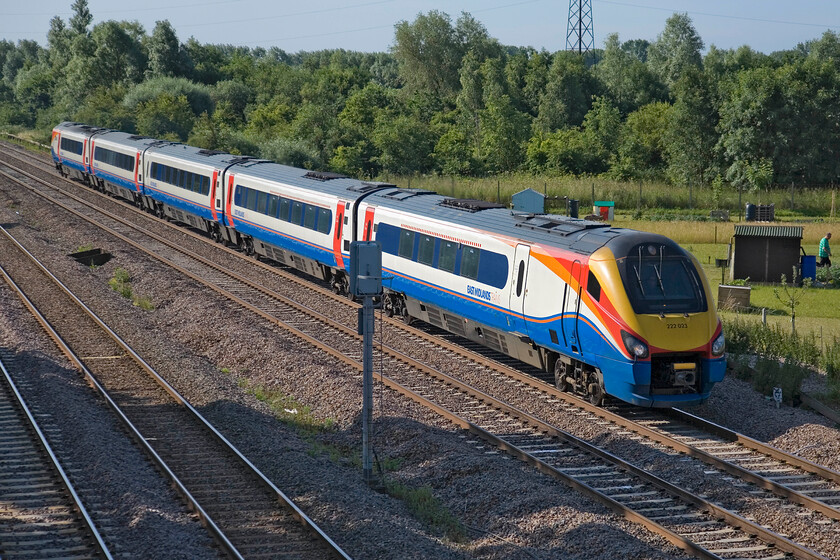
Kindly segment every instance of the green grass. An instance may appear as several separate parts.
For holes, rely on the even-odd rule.
[[[386,490],[388,494],[403,501],[414,516],[429,527],[444,534],[446,538],[456,542],[463,542],[467,540],[464,526],[449,510],[444,507],[434,495],[432,489],[426,486],[415,488],[393,481],[386,481]]]
[[[706,216],[715,206],[710,186],[671,185],[663,182],[641,182],[628,182],[599,177],[590,178],[535,176],[525,173],[517,173],[496,177],[402,176],[383,176],[378,179],[406,187],[433,190],[443,195],[461,198],[474,198],[509,203],[512,195],[528,187],[546,195],[550,204],[549,211],[564,208],[563,196],[579,200],[581,216],[588,214],[591,210],[593,200],[615,201],[617,212],[635,214],[638,210],[643,217],[649,218],[664,214]],[[730,211],[731,218],[736,219],[746,203],[763,204],[774,204],[777,220],[794,217],[818,219],[826,214],[831,206],[831,189],[795,187],[792,202],[790,184],[776,188],[757,192],[742,192],[740,199],[737,191],[730,187],[725,189],[720,198],[719,207]]]
[[[154,309],[154,305],[151,299],[146,296],[140,296],[134,293],[131,284],[131,278],[129,272],[122,267],[118,267],[114,271],[112,278],[108,282],[109,286],[115,291],[127,299],[131,299],[134,305],[145,310],[150,310]]]

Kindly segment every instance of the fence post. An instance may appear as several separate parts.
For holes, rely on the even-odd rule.
[[[497,177],[497,203],[500,203],[500,181]]]
[[[642,194],[642,181],[640,178],[639,183],[639,194],[637,208],[637,214],[641,214]]]
[[[690,179],[688,184],[689,188],[689,208],[693,210],[693,185],[691,180]]]

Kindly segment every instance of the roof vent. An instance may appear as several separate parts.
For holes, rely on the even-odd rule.
[[[502,204],[490,202],[482,200],[472,199],[463,199],[447,198],[440,202],[441,206],[472,212],[476,212],[489,209],[500,208],[506,208]]]
[[[211,156],[226,154],[227,152],[222,151],[218,150],[202,149],[197,152],[198,155]]]
[[[303,177],[313,179],[320,181],[327,181],[335,179],[344,178],[348,178],[348,176],[341,174],[332,172],[312,171],[308,171]]]

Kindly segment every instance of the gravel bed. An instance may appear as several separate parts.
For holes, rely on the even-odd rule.
[[[28,195],[16,192],[10,197],[22,202],[12,211],[0,209],[0,223],[21,219],[26,226],[13,231],[54,261],[54,270],[75,290],[79,290],[105,320],[120,325],[119,332],[216,424],[355,558],[522,558],[660,558],[683,557],[680,552],[638,527],[607,513],[605,509],[517,462],[482,446],[430,413],[386,391],[375,395],[377,420],[374,440],[379,457],[397,460],[400,467],[389,476],[405,484],[430,487],[446,508],[473,530],[467,543],[453,543],[413,518],[402,502],[371,490],[360,482],[360,471],[347,459],[330,459],[326,454],[313,452],[311,443],[274,419],[264,405],[241,388],[241,384],[266,386],[292,395],[318,419],[334,421],[336,430],[318,439],[345,451],[359,448],[361,384],[357,375],[217,298],[86,225],[65,226],[65,215],[49,211]],[[694,462],[614,434],[600,426],[560,415],[556,410],[538,410],[544,417],[656,472],[668,472],[670,479],[724,504],[750,504],[750,514],[760,522],[789,534],[810,534],[815,547],[828,557],[840,557],[838,532],[830,525],[817,524],[819,516],[803,516],[774,506],[712,475]],[[777,408],[743,383],[728,377],[714,392],[709,402],[691,412],[837,469],[839,433],[820,417],[800,409]],[[108,289],[107,282],[118,265],[131,271],[134,291],[151,298],[157,308],[146,313]],[[88,242],[112,252],[116,259],[97,269],[84,268],[62,256]],[[506,387],[457,362],[448,364],[448,370],[501,395]]]
[[[195,515],[188,511],[181,500],[128,436],[101,398],[96,396],[80,375],[57,350],[54,344],[40,328],[5,282],[0,282],[0,345],[16,353],[14,370],[25,373],[26,385],[21,390],[28,403],[36,408],[41,426],[81,496],[94,496],[95,500],[85,500],[86,507],[96,520],[107,520],[107,526],[100,526],[100,532],[116,556],[125,559],[167,558],[188,559],[220,558],[218,549]]]

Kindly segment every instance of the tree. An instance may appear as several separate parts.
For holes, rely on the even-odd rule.
[[[579,126],[591,106],[592,96],[598,93],[597,81],[591,73],[585,66],[583,58],[572,52],[560,52],[555,55],[548,77],[548,81],[540,101],[539,112],[535,122],[536,129],[547,132],[566,127]]]
[[[596,75],[607,89],[607,93],[622,114],[626,115],[642,106],[655,101],[661,101],[667,99],[667,92],[665,86],[654,74],[651,69],[638,58],[637,54],[628,51],[620,44],[618,34],[614,33],[607,36],[605,47],[601,60],[594,70]]]
[[[458,73],[464,52],[448,15],[432,9],[428,14],[419,14],[412,24],[401,20],[395,27],[395,41],[393,53],[400,66],[400,75],[409,91],[426,90],[435,95],[445,98],[453,98],[458,88]]]
[[[184,66],[181,54],[180,45],[175,31],[168,20],[157,21],[151,36],[147,41],[148,61],[147,77],[151,78],[160,77],[172,77],[182,75],[182,70]]]
[[[133,39],[119,23],[112,21],[106,21],[94,27],[91,35],[95,48],[89,70],[93,73],[92,79],[97,85],[108,87],[113,84],[120,83],[130,84],[142,81],[145,62],[140,43]]]
[[[480,113],[481,132],[480,156],[487,170],[494,173],[509,173],[518,169],[524,160],[524,144],[528,137],[529,121],[528,117],[515,109],[508,95],[490,96],[486,103],[486,108]]]
[[[419,14],[413,23],[402,21],[396,24],[393,53],[399,64],[401,77],[409,92],[426,91],[448,103],[452,102],[459,89],[459,70],[466,52],[471,52],[480,63],[487,58],[501,56],[501,49],[496,41],[491,39],[483,25],[466,13],[462,13],[454,28],[448,14],[434,10],[426,14]]]
[[[693,182],[700,184],[708,182],[709,177],[717,173],[715,148],[718,138],[716,127],[720,117],[715,106],[712,89],[707,75],[692,67],[684,73],[674,86],[673,91],[675,99],[665,133],[669,165],[668,174],[672,180],[683,183]]]
[[[690,67],[701,68],[702,64],[701,51],[704,47],[703,41],[697,33],[688,15],[675,13],[666,20],[665,28],[648,50],[648,64],[669,88],[673,86],[684,72]]]
[[[70,27],[75,35],[79,35],[88,34],[88,27],[92,21],[92,15],[89,9],[87,0],[75,0],[71,7],[73,11],[73,16],[69,19]]]
[[[661,102],[656,102],[644,106],[629,115],[623,127],[618,152],[618,164],[613,170],[617,176],[626,178],[633,177],[639,178],[657,176],[663,171],[667,162],[666,156],[665,135],[671,106],[667,103]]]
[[[168,139],[179,141],[186,141],[192,128],[195,117],[191,110],[189,102],[185,95],[175,95],[165,92],[152,99],[138,104],[136,109],[137,129],[140,134],[157,138]]]
[[[434,138],[428,125],[412,115],[399,115],[392,119],[380,119],[374,134],[374,144],[381,153],[377,160],[384,170],[390,173],[405,175],[426,172],[432,168],[431,154],[434,146]]]

